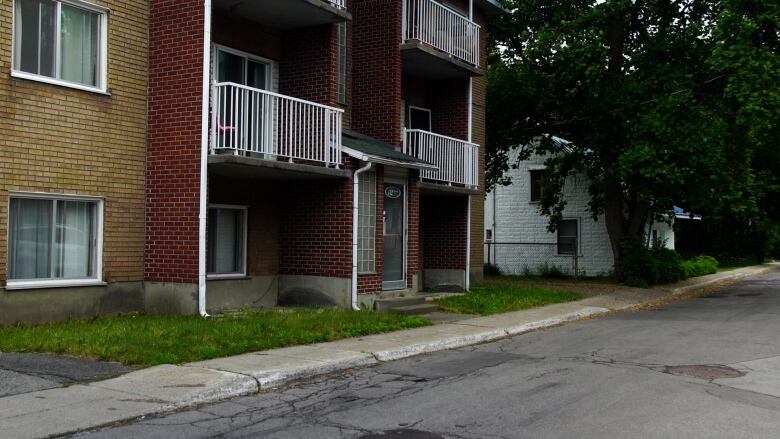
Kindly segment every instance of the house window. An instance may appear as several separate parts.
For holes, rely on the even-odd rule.
[[[207,271],[208,275],[213,277],[236,276],[246,276],[246,261],[247,211],[246,207],[230,206],[213,206],[209,208],[208,225],[208,240]]]
[[[376,218],[376,174],[373,172],[364,172],[359,175],[358,222],[358,272],[362,274],[370,274],[375,273],[375,262]]]
[[[41,80],[87,89],[105,90],[105,76],[106,30],[107,14],[104,9],[87,5],[81,1],[55,0],[15,0],[14,22],[13,69],[15,76]]]
[[[430,132],[432,129],[432,123],[431,110],[429,109],[411,106],[409,108],[409,124],[408,122],[409,129],[416,130],[422,130]]]
[[[538,202],[541,200],[542,192],[541,181],[544,170],[530,170],[530,202]]]
[[[11,196],[9,206],[8,247],[8,287],[40,287],[76,284],[81,284],[85,281],[100,282],[100,264],[102,241],[102,200],[74,197],[41,196],[21,194]]]
[[[337,78],[338,84],[338,102],[345,105],[347,104],[347,54],[347,23],[340,23],[337,25],[338,39],[338,74]]]
[[[578,220],[561,220],[558,225],[558,236],[557,238],[558,254],[563,255],[573,255],[577,252],[578,236]]]

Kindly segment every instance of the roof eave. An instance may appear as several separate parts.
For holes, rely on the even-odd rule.
[[[438,170],[438,167],[432,164],[422,163],[405,162],[365,153],[345,146],[341,146],[344,153],[353,158],[366,162],[399,167],[410,169],[423,170]]]

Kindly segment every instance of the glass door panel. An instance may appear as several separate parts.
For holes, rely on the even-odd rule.
[[[386,183],[384,187],[384,248],[383,289],[404,289],[406,285],[404,268],[405,264],[405,186],[401,184],[394,184]]]

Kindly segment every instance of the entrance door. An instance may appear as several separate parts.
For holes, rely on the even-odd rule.
[[[406,196],[404,184],[396,183],[385,183],[384,188],[384,239],[383,256],[384,260],[383,279],[383,290],[406,289],[405,264],[406,254],[405,250],[406,218],[405,202]]]

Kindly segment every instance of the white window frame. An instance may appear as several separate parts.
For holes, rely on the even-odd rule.
[[[348,90],[347,85],[348,71],[348,30],[346,21],[337,24],[337,80],[337,101],[343,105],[348,105]],[[342,42],[342,32],[343,34],[343,45]]]
[[[363,202],[362,198],[367,192],[372,192],[374,196],[373,208],[373,212],[369,213],[373,219],[373,237],[371,241],[373,244],[373,248],[360,248],[361,237],[360,230],[358,230],[358,275],[373,275],[377,273],[376,268],[377,264],[377,241],[376,237],[377,233],[377,209],[378,203],[377,182],[377,175],[375,171],[368,171],[359,175],[358,178],[362,178],[369,179],[369,182],[374,184],[370,188],[366,188],[365,182],[361,181],[360,188],[358,195],[358,213],[359,217],[367,213],[362,211]],[[371,250],[371,259],[362,260],[362,257],[365,250]],[[369,261],[372,267],[368,270],[364,269],[360,269],[362,263],[368,263]]]
[[[256,55],[219,44],[213,44],[212,63],[212,78],[217,79],[219,70],[218,57],[220,51],[241,57],[245,59],[243,73],[246,76],[246,60],[249,60],[266,65],[268,74],[266,78],[265,90],[273,92],[278,92],[274,88],[274,73],[276,66],[276,61]],[[246,83],[246,78],[244,80]]]
[[[63,80],[47,76],[25,72],[18,70],[14,64],[15,56],[13,52],[16,48],[16,16],[12,20],[12,38],[11,77],[29,80],[75,89],[108,95],[107,89],[108,75],[108,41],[109,9],[94,4],[79,0],[55,0],[57,4],[56,44],[54,65],[58,72],[60,68],[60,34],[59,29],[61,21],[61,5],[65,4],[99,14],[99,29],[98,80],[98,86],[96,87]],[[11,6],[12,15],[16,13],[15,0]]]
[[[581,256],[581,223],[580,218],[575,218],[570,217],[566,218],[562,218],[561,221],[575,221],[576,225],[576,229],[577,233],[575,241],[575,253],[559,253],[560,244],[559,246],[560,228],[556,231],[556,254],[559,256],[573,257],[574,256]]]
[[[10,209],[10,199],[35,199],[53,201],[83,201],[96,203],[95,256],[95,277],[82,279],[56,279],[34,280],[14,280],[8,279],[9,271],[6,263],[6,290],[52,288],[107,285],[103,280],[103,246],[104,224],[104,210],[105,200],[101,197],[62,194],[42,193],[10,192],[7,201]],[[7,232],[7,249],[10,249],[11,233],[9,228]]]
[[[428,123],[430,130],[427,132],[433,132],[432,119],[432,110],[428,108],[421,107],[410,105],[408,108],[408,125],[411,129],[412,115],[412,110],[424,112],[428,114]]]
[[[243,205],[217,204],[209,204],[207,210],[216,209],[237,210],[242,212],[244,216],[243,227],[243,231],[242,247],[243,257],[242,272],[238,273],[226,273],[222,274],[218,273],[207,273],[207,279],[211,280],[226,279],[235,279],[246,278],[248,271],[248,257],[247,253],[248,245],[248,230],[249,216],[248,214],[249,206]]]

